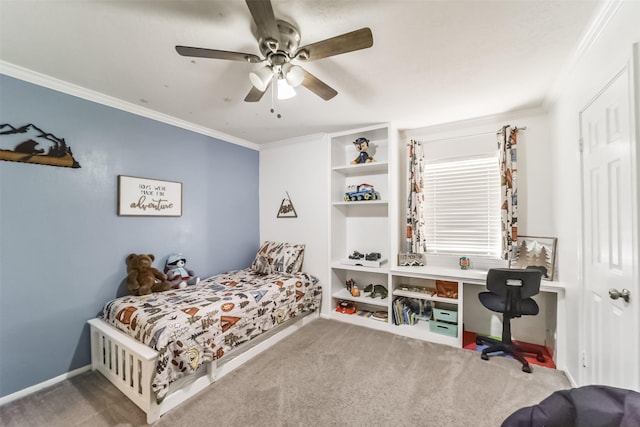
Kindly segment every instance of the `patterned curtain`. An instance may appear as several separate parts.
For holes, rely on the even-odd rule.
[[[406,244],[406,251],[409,253],[422,253],[426,252],[426,226],[424,208],[425,200],[423,191],[424,155],[422,143],[412,140],[408,145],[408,162],[407,166],[408,182],[407,219]]]
[[[503,126],[497,133],[501,180],[501,216],[502,250],[502,260],[513,260],[517,247],[517,141],[518,127]]]

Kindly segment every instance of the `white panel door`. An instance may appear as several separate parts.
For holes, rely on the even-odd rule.
[[[582,384],[603,384],[638,390],[640,380],[639,369],[640,362],[638,312],[640,305],[640,294],[637,281],[638,255],[635,251],[637,236],[637,199],[636,194],[634,148],[635,140],[633,95],[632,70],[626,67],[609,82],[580,114],[582,144],[583,230],[583,253],[584,315],[583,319],[584,335]]]

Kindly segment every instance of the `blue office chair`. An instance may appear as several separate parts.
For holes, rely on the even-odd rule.
[[[540,350],[525,344],[513,344],[511,334],[511,319],[525,315],[537,315],[539,311],[538,305],[531,297],[539,293],[542,271],[536,268],[526,269],[514,269],[498,268],[488,270],[486,282],[488,292],[481,292],[478,297],[482,305],[492,311],[503,314],[502,341],[478,335],[475,341],[477,345],[489,345],[482,352],[481,358],[489,361],[489,354],[501,351],[506,354],[510,354],[517,360],[521,362],[523,372],[532,373],[530,365],[523,355],[527,353],[535,354],[538,361],[544,362],[545,358]]]

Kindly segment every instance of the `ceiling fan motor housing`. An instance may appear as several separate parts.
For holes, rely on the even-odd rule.
[[[259,47],[262,54],[273,65],[282,65],[294,58],[294,56],[300,45],[300,34],[298,29],[288,22],[281,20],[277,20],[277,26],[279,34],[279,39],[275,45],[272,40],[259,39]]]

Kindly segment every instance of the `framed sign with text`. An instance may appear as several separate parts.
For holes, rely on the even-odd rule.
[[[143,178],[120,175],[118,177],[118,216],[169,216],[180,217],[182,214],[182,182],[165,181]]]

